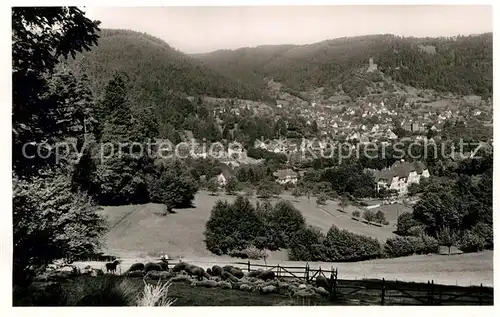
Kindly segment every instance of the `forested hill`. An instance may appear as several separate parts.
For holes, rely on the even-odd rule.
[[[162,40],[147,34],[128,30],[103,29],[100,33],[99,43],[88,52],[77,55],[76,60],[69,60],[71,68],[83,71],[88,75],[94,91],[100,94],[105,86],[117,70],[127,74],[132,89],[131,94],[137,103],[152,104],[161,104],[173,93],[180,93],[193,96],[200,95],[206,95],[216,97],[227,97],[257,100],[267,99],[261,88],[249,83],[244,82],[238,78],[230,78],[207,67],[202,62],[187,55],[171,47]]]
[[[405,38],[392,35],[375,35],[334,39],[308,45],[293,45],[263,46],[252,48],[243,48],[235,50],[221,50],[210,53],[192,55],[218,71],[227,73],[269,77],[284,84],[292,89],[300,91],[316,87],[325,87],[327,91],[334,91],[339,83],[339,77],[361,67],[367,67],[369,58],[373,57],[379,69],[394,80],[414,87],[435,89],[439,91],[449,91],[461,94],[476,94],[484,96],[491,96],[493,87],[492,70],[492,33],[478,35],[449,38]]]

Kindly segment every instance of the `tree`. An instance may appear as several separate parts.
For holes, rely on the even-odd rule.
[[[408,194],[411,196],[413,196],[419,193],[420,189],[420,188],[419,184],[415,183],[411,183],[408,187]]]
[[[291,202],[282,200],[281,199],[274,207],[270,213],[267,218],[268,227],[275,232],[275,236],[279,237],[278,246],[284,248],[288,246],[289,241],[292,234],[305,227],[305,219],[302,214]]]
[[[387,224],[387,221],[385,215],[383,211],[379,210],[375,215],[375,218],[376,222],[377,222],[381,224]]]
[[[409,235],[409,233],[410,229],[420,224],[417,220],[414,219],[413,214],[409,213],[403,213],[398,217],[397,222],[397,233],[404,236]]]
[[[296,186],[292,191],[292,193],[291,193],[293,197],[297,200],[302,194],[302,193],[299,187]]]
[[[207,186],[208,191],[212,194],[210,195],[217,195],[219,190],[219,184],[216,178],[213,178],[209,180]]]
[[[79,192],[66,175],[72,171],[67,162],[58,167],[57,151],[46,151],[47,156],[35,155],[30,160],[26,157],[32,153],[22,153],[26,145],[39,146],[43,143],[53,147],[58,141],[76,138],[78,149],[81,149],[86,130],[87,123],[91,123],[89,92],[84,79],[79,80],[66,69],[54,70],[60,59],[87,50],[98,42],[98,23],[88,20],[81,10],[74,7],[14,7],[12,11],[12,93],[13,97],[12,120],[12,165],[14,182],[13,187],[13,228],[14,234],[13,261],[14,285],[29,281],[32,269],[47,264],[59,257],[74,257],[95,252],[99,249],[99,241],[105,227],[91,198]]]
[[[230,177],[227,181],[225,188],[228,195],[233,195],[236,193],[238,184],[236,178],[234,177]]]
[[[67,176],[62,173],[50,171],[40,176],[34,177],[28,181],[23,179],[19,179],[14,174],[13,185],[13,224],[14,250],[13,254],[14,268],[14,283],[18,285],[28,281],[24,279],[30,276],[30,267],[37,267],[46,265],[59,258],[75,258],[93,254],[98,251],[101,245],[100,241],[105,231],[106,224],[99,214],[99,208],[88,195],[72,190],[71,181]]]
[[[267,199],[274,196],[279,196],[281,189],[278,184],[272,181],[268,180],[262,180],[259,184],[257,188],[257,196],[261,198]]]
[[[364,219],[370,222],[372,222],[376,221],[376,216],[374,212],[370,210],[366,210],[363,214]]]
[[[247,198],[251,198],[253,195],[253,189],[250,187],[245,187],[244,192],[244,196]]]
[[[451,254],[451,247],[455,245],[457,243],[458,239],[458,235],[456,231],[448,227],[443,228],[437,232],[437,240],[439,241],[440,245],[443,245],[448,247],[448,254]]]
[[[318,206],[321,205],[326,205],[328,198],[329,197],[325,194],[320,194],[316,201],[316,203]]]
[[[257,245],[256,240],[265,235],[265,224],[248,199],[238,196],[232,204],[226,201],[218,200],[213,208],[210,217],[205,226],[205,242],[208,250],[218,255],[227,254],[234,250],[242,250],[252,245]]]
[[[422,197],[414,208],[413,217],[422,223],[426,226],[426,231],[432,236],[436,236],[437,232],[443,228],[448,227],[452,230],[458,229],[460,225],[462,214],[458,207],[460,202],[458,197],[457,197],[450,191],[441,191],[437,192],[427,192]]]
[[[289,248],[289,256],[290,260],[295,261],[321,261],[324,257],[323,244],[325,236],[319,229],[311,226],[308,226],[301,229],[293,234],[290,239]]]
[[[61,103],[58,96],[51,93],[47,83],[47,79],[61,57],[66,58],[84,50],[89,50],[91,46],[97,44],[98,34],[98,22],[93,22],[86,18],[81,10],[75,7],[14,7],[12,11],[12,92],[13,96],[12,133],[13,168],[19,176],[35,174],[41,167],[55,165],[55,153],[46,153],[50,156],[46,159],[37,156],[28,160],[23,154],[23,146],[30,143],[38,145],[44,142],[53,145],[64,137],[74,135],[73,126],[80,118],[66,115],[68,110]]]
[[[342,197],[341,198],[339,204],[341,207],[343,211],[345,211],[345,207],[349,204],[349,200],[344,196]]]
[[[175,159],[158,162],[155,169],[147,178],[147,183],[150,202],[163,204],[167,208],[167,212],[172,212],[172,208],[183,208],[191,206],[198,188],[196,183],[181,162],[182,161]]]

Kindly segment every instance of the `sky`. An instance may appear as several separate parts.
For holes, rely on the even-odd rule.
[[[375,6],[359,5],[357,6],[279,6],[189,7],[87,7],[83,9],[89,18],[101,21],[101,28],[113,28],[128,29],[148,33],[164,40],[170,45],[186,53],[202,53],[216,50],[279,44],[308,44],[338,37],[388,33],[405,36],[426,37],[463,35],[493,32],[493,10],[491,6],[453,5],[435,5],[427,6],[411,5]]]

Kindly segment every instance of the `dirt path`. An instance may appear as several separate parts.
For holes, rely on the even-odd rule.
[[[388,280],[395,280],[411,282],[426,282],[433,279],[435,283],[441,284],[466,286],[475,285],[493,286],[493,251],[455,255],[450,256],[442,255],[426,255],[414,256],[391,259],[383,259],[351,263],[340,263],[310,262],[309,266],[316,269],[320,267],[328,270],[332,267],[338,268],[339,278],[344,279],[384,278]],[[222,266],[239,262],[247,262],[244,260],[240,260],[228,257],[190,257],[182,258],[182,261],[197,265],[206,269],[216,264]],[[131,264],[138,262],[158,261],[158,258],[150,257],[129,257],[123,256],[121,270],[125,271]],[[278,265],[304,267],[307,262],[273,260],[266,261],[268,266]],[[79,267],[90,265],[95,268],[104,268],[104,262],[78,262]],[[264,264],[264,260],[250,262]],[[246,270],[247,265],[236,265]],[[174,264],[178,263],[179,259],[170,262]]]

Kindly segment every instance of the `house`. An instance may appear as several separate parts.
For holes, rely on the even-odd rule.
[[[224,187],[229,179],[230,178],[234,176],[234,174],[230,167],[229,167],[226,165],[222,164],[220,165],[221,173],[215,177],[220,187]]]
[[[296,184],[298,180],[298,173],[290,169],[282,169],[284,170],[279,170],[276,172],[272,174],[277,178],[276,181],[277,182],[281,184],[286,184],[290,183],[291,184]]]
[[[422,162],[412,162],[412,163],[402,160],[395,163],[389,168],[374,172],[374,177],[376,182],[377,190],[378,191],[382,188],[390,190],[396,190],[400,196],[406,195],[408,192],[408,186],[413,183],[420,183],[421,178],[429,178],[430,176],[428,169]]]

